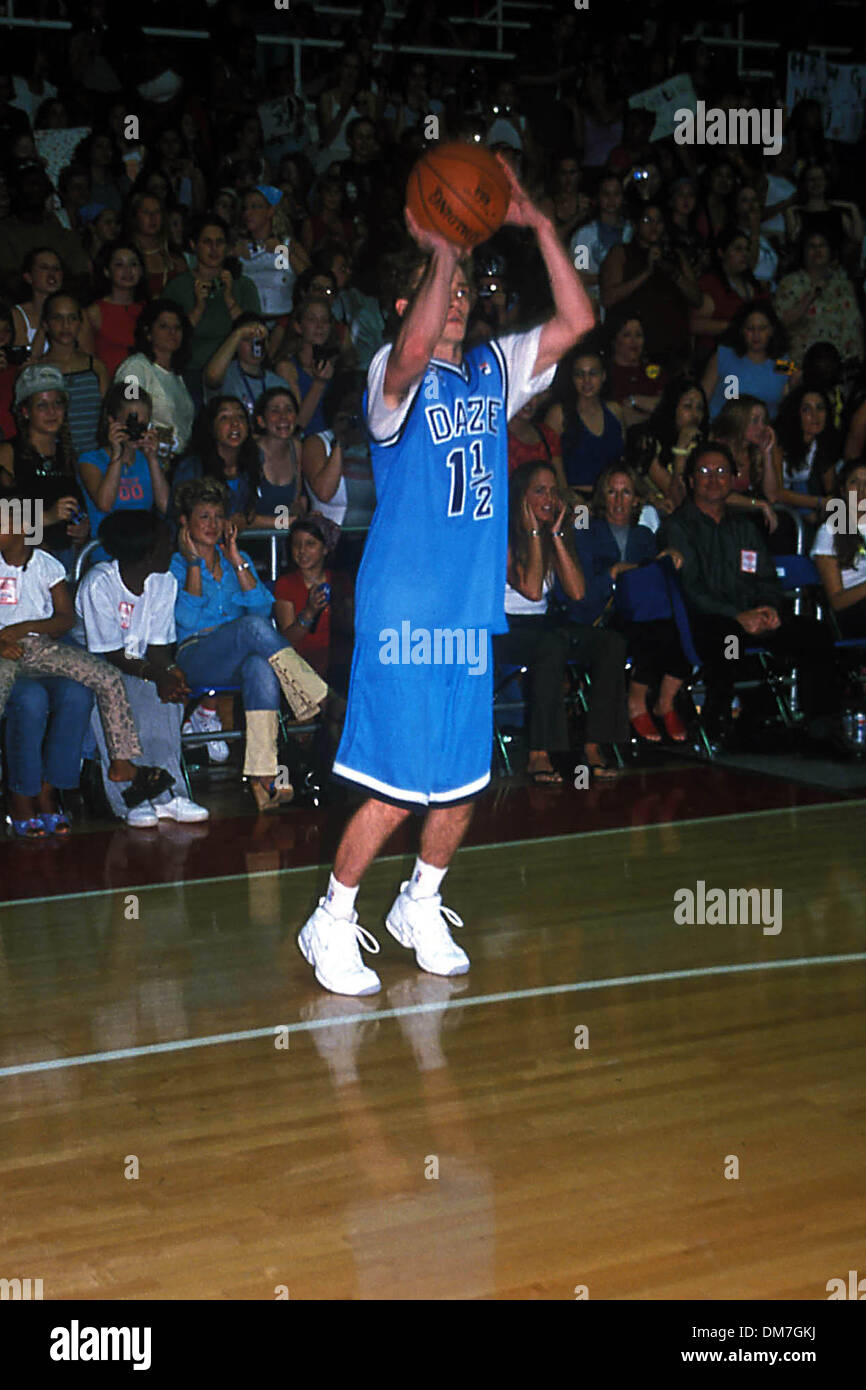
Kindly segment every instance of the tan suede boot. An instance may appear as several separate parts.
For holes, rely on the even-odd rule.
[[[328,685],[292,647],[287,646],[270,657],[269,661],[277,676],[288,703],[297,720],[306,721],[316,717],[328,693]]]
[[[259,777],[275,778],[278,770],[277,751],[278,714],[274,710],[245,711],[246,733],[246,750],[243,770],[252,794],[260,811],[277,810],[284,800],[292,799],[281,794],[279,789],[267,787],[255,779]]]

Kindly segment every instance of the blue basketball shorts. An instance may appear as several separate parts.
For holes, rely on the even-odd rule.
[[[384,664],[379,639],[359,635],[355,643],[345,724],[333,769],[336,776],[363,786],[384,799],[419,806],[453,803],[479,793],[489,783],[493,732],[493,657],[489,634],[484,631],[487,659],[483,671],[480,664]]]

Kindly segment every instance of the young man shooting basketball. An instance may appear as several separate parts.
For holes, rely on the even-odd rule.
[[[507,630],[504,609],[507,545],[507,422],[531,396],[547,388],[558,362],[593,325],[593,310],[551,222],[535,207],[503,160],[512,193],[505,223],[533,229],[551,282],[555,314],[530,332],[490,341],[463,353],[471,292],[458,247],[419,226],[407,207],[406,224],[428,263],[418,266],[409,293],[394,303],[402,322],[395,343],[381,348],[370,364],[365,407],[378,500],[356,586],[356,637],[347,716],[333,771],[372,792],[345,828],[326,895],[300,932],[299,948],[326,990],[358,996],[379,991],[380,979],[361,959],[359,942],[378,953],[378,943],[358,922],[354,904],[361,878],[392,833],[413,809],[427,807],[415,869],[389,911],[385,926],[403,946],[414,948],[420,968],[445,977],[468,971],[469,960],[448,931],[438,889],[469,825],[474,799],[489,781],[492,746],[492,659],[480,660],[492,634]]]

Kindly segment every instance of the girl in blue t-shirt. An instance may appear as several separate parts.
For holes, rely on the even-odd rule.
[[[148,393],[140,388],[135,399],[128,399],[129,383],[128,378],[109,387],[103,402],[97,436],[98,447],[79,456],[78,466],[89,517],[92,535],[96,535],[100,524],[106,515],[118,510],[155,510],[164,515],[169,504],[169,485],[159,462],[157,432],[150,427],[152,403]],[[95,560],[108,558],[101,548],[94,556]]]

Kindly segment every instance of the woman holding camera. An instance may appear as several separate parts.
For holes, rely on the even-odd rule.
[[[275,370],[291,387],[298,401],[297,425],[304,434],[318,433],[326,428],[323,410],[323,402],[333,380],[338,349],[331,342],[333,334],[334,322],[328,297],[318,294],[309,294],[294,317],[300,336],[300,345],[295,355],[275,361]]]
[[[160,465],[158,432],[151,427],[152,402],[148,392],[140,390],[137,399],[127,399],[127,387],[121,382],[114,382],[104,398],[97,436],[98,447],[83,454],[78,463],[92,532],[95,536],[104,517],[115,510],[156,510],[165,515],[169,502],[169,485]],[[96,558],[101,560],[107,558],[101,549]]]
[[[646,349],[650,357],[669,370],[675,369],[688,353],[689,337],[689,311],[700,306],[703,298],[690,263],[682,252],[671,253],[667,247],[664,211],[658,203],[650,202],[643,206],[636,220],[634,240],[626,245],[616,245],[607,254],[600,271],[600,300],[608,315],[615,306],[619,311],[619,322],[633,318],[640,319],[646,333]]]

